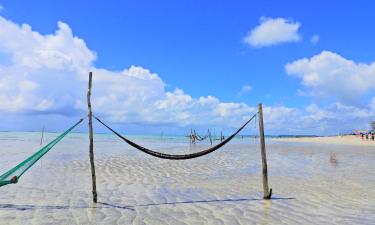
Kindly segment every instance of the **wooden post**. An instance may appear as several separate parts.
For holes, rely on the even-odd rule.
[[[41,135],[40,146],[44,145],[43,144],[44,132],[45,127],[43,124],[42,134]]]
[[[96,183],[95,166],[94,161],[93,142],[93,135],[92,118],[91,101],[91,97],[92,77],[92,72],[89,72],[89,80],[87,96],[88,111],[88,115],[89,123],[88,121],[89,131],[89,153],[91,169],[92,181],[92,186],[93,202],[96,203],[97,203],[97,198]]]
[[[262,164],[263,184],[264,195],[264,199],[270,199],[272,194],[272,189],[269,189],[268,182],[267,164],[266,155],[265,141],[264,134],[263,114],[262,109],[262,105],[260,102],[258,106],[259,121],[260,141],[261,150]]]
[[[211,129],[208,129],[208,134],[210,139],[210,143],[212,146],[212,136],[210,130]]]

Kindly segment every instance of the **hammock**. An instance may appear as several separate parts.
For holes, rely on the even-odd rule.
[[[60,135],[48,144],[42,148],[22,162],[2,175],[0,177],[0,187],[6,185],[13,183],[17,183],[20,177],[31,167],[53,147],[60,141],[72,130],[80,123],[84,120],[80,119],[77,123],[67,130]]]
[[[206,136],[202,137],[198,134],[197,134],[195,130],[193,131],[195,132],[191,131],[191,134],[186,136],[187,137],[189,137],[192,142],[195,143],[195,141],[202,141],[209,137],[211,145],[212,145],[212,138],[210,130],[208,128],[208,134],[207,132]]]
[[[121,135],[103,122],[98,118],[94,116],[95,119],[111,131],[120,138],[133,147],[147,154],[151,155],[155,157],[172,160],[183,160],[195,158],[200,157],[215,151],[217,150],[226,144],[234,138],[250,121],[256,117],[255,113],[249,120],[234,133],[226,139],[218,144],[212,147],[202,151],[194,153],[181,155],[169,154],[158,152],[141,146]]]
[[[196,131],[194,131],[195,135],[196,136],[198,141],[202,141],[206,139],[206,138],[210,136],[207,134],[206,136],[202,137],[198,134],[197,135]]]

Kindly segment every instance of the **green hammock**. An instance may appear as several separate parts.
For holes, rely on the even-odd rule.
[[[19,178],[32,166],[51,149],[60,141],[72,130],[80,123],[84,120],[80,119],[77,123],[60,135],[48,144],[42,148],[22,162],[2,175],[0,177],[0,187],[9,184],[13,183],[17,183]]]

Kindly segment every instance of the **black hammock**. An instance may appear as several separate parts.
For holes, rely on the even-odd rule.
[[[206,136],[202,137],[195,132],[195,134],[197,138],[198,141],[202,141],[206,139],[206,138],[210,136],[207,134]]]
[[[147,154],[151,155],[155,157],[172,160],[183,160],[195,158],[208,154],[217,150],[226,144],[238,134],[250,121],[256,117],[255,113],[251,118],[234,133],[222,142],[218,144],[217,145],[202,151],[194,153],[188,154],[179,155],[173,154],[168,154],[154,151],[139,145],[133,142],[120,134],[111,128],[94,115],[95,119],[111,131],[120,138],[133,147]]]

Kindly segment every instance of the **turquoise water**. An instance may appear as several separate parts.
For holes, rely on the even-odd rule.
[[[41,132],[0,132],[0,155],[3,155],[0,159],[0,174],[21,162],[25,159],[57,137],[60,133],[55,133],[45,132],[43,138],[43,145],[40,145],[41,136]],[[192,144],[187,137],[179,135],[172,136],[140,135],[130,135],[126,137],[139,144],[151,149],[167,153],[180,154],[186,154],[202,150],[211,147],[209,139]],[[70,133],[59,143],[46,154],[42,159],[63,161],[86,158],[88,149],[88,142],[89,138],[87,133]],[[94,152],[96,156],[101,157],[109,156],[119,154],[126,154],[130,156],[137,156],[142,157],[144,154],[133,148],[115,135],[111,134],[94,134]],[[259,140],[252,137],[244,138],[237,136],[229,144],[247,143],[252,145],[257,144]],[[220,141],[213,141],[213,145],[218,144]]]
[[[285,224],[372,224],[375,219],[374,201],[375,197],[375,152],[373,147],[356,147],[350,146],[279,142],[275,139],[266,139],[268,166],[270,185],[277,200],[266,202],[261,200],[262,193],[261,178],[262,171],[258,138],[237,138],[216,152],[194,160],[175,161],[158,159],[145,154],[131,147],[112,134],[95,134],[94,139],[95,160],[100,203],[95,209],[91,208],[91,180],[88,156],[88,133],[73,133],[68,135],[24,175],[16,185],[3,186],[0,190],[0,222],[21,224],[25,221],[34,220],[29,224],[52,224],[58,221],[63,224],[133,224],[128,219],[136,224],[144,224],[143,221],[152,221],[145,224],[154,224],[155,219],[161,220],[163,224],[197,224],[190,221],[205,221],[209,224],[280,224],[280,220]],[[40,132],[0,132],[0,174],[13,167],[40,148]],[[211,145],[208,141],[191,144],[186,136],[128,136],[133,140],[144,146],[167,153],[190,153],[204,149]],[[45,133],[45,143],[56,137],[58,133]],[[219,219],[223,223],[216,223]]]

